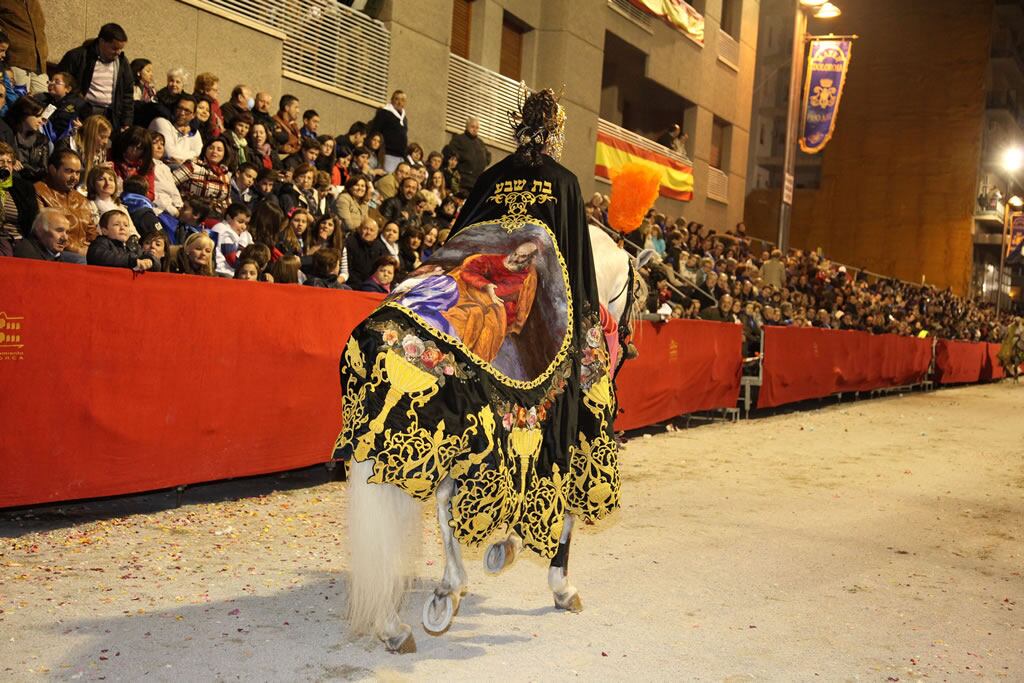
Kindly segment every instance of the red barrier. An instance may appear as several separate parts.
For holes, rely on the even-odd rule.
[[[993,343],[956,341],[940,339],[937,343],[936,352],[936,371],[938,382],[942,384],[969,383],[1003,378],[1005,374],[998,358],[1000,345]]]
[[[620,412],[615,424],[615,429],[634,429],[695,411],[736,407],[742,366],[742,331],[740,325],[694,320],[674,320],[660,325],[644,321],[635,337],[640,354],[637,359],[626,362],[616,381]]]
[[[764,328],[765,338],[763,381],[756,407],[765,408],[844,392],[863,391],[887,387],[908,385],[922,381],[930,368],[932,340],[892,335],[874,335],[864,332],[769,326]]]
[[[0,414],[0,507],[135,492],[302,467],[327,460],[340,424],[340,394],[337,373],[338,358],[348,333],[381,300],[379,296],[311,288],[150,273],[135,278],[129,270],[75,266],[0,257],[0,322],[6,321],[0,345]]]

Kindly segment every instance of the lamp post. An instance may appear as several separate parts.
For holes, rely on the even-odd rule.
[[[824,19],[837,17],[842,13],[836,5],[826,0],[796,0],[788,105],[784,157],[782,199],[780,206],[778,232],[778,246],[784,253],[788,247],[789,233],[792,209],[792,200],[795,182],[796,142],[798,133],[804,48],[807,26],[807,12],[813,12],[815,17]]]

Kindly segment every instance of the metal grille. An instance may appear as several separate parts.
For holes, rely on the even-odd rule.
[[[727,65],[738,71],[739,67],[739,45],[738,41],[725,31],[718,29],[717,56],[718,59]]]
[[[653,33],[652,23],[652,19],[651,15],[635,6],[628,0],[606,0],[609,7],[623,16],[649,33]]]
[[[206,0],[211,4],[231,11],[285,33],[286,37],[283,47],[283,69],[377,103],[386,102],[388,98],[388,79],[391,35],[383,23],[332,0]]]
[[[728,204],[728,177],[726,173],[719,169],[709,166],[708,171],[708,175],[707,198],[724,203]]]
[[[621,127],[608,121],[598,118],[598,131],[627,142],[639,147],[679,161],[691,165],[690,159],[686,156],[634,132]]]
[[[456,55],[449,55],[446,130],[453,133],[464,132],[467,117],[474,116],[480,120],[480,136],[492,145],[513,152],[515,146],[506,112],[519,110],[519,82],[492,71]]]

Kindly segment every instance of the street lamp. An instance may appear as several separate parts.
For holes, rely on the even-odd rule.
[[[827,0],[798,0],[795,4],[794,28],[784,157],[782,199],[780,206],[777,245],[783,252],[787,251],[792,210],[792,198],[795,182],[796,142],[798,134],[801,82],[805,41],[807,26],[807,13],[813,12],[814,17],[824,19],[839,16],[840,9]]]

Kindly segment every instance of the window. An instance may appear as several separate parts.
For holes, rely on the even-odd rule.
[[[721,29],[737,40],[739,39],[741,19],[742,15],[742,0],[722,0]]]
[[[522,71],[523,41],[524,34],[530,29],[506,11],[503,16],[499,73],[515,80],[520,80]]]
[[[466,59],[469,59],[469,50],[472,9],[471,0],[453,0],[452,21],[450,52]]]
[[[731,126],[725,121],[716,117],[713,121],[709,165],[723,171],[727,171],[730,150]]]

